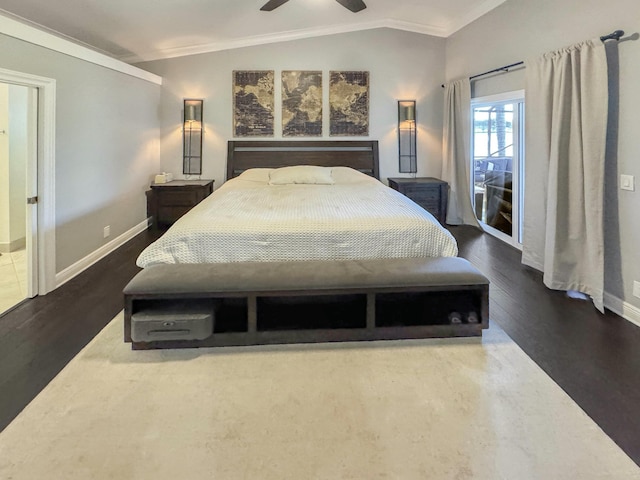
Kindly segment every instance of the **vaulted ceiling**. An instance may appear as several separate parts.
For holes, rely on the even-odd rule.
[[[365,0],[367,8],[354,14],[333,0],[291,0],[271,12],[259,11],[265,0],[0,0],[0,13],[64,36],[114,57],[130,63],[259,44],[382,27],[387,27],[443,37],[446,37],[504,2],[506,0]]]

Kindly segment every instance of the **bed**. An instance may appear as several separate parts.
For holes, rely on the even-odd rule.
[[[267,262],[313,260],[335,260],[457,256],[457,247],[452,235],[439,224],[432,215],[398,192],[387,187],[377,180],[347,167],[287,167],[279,169],[251,169],[228,181],[179,220],[158,240],[148,247],[139,257],[137,265],[144,268],[159,264],[196,263]]]
[[[375,294],[404,293],[390,300],[396,310],[399,303],[411,304],[409,316],[426,316],[442,298],[478,313],[474,325],[456,329],[431,329],[429,334],[412,319],[410,327],[420,327],[409,336],[478,335],[487,325],[487,282],[460,259],[456,259],[457,245],[452,235],[430,214],[403,195],[379,182],[378,146],[376,141],[229,141],[226,183],[175,223],[164,235],[141,253],[137,264],[150,272],[142,272],[146,280],[125,291],[125,340],[134,342],[134,348],[153,348],[167,346],[233,345],[338,339],[407,338],[398,337],[388,319],[378,322],[382,337],[365,330],[376,330]],[[207,312],[214,308],[217,319],[210,338],[164,341],[147,337],[131,338],[131,317],[145,309],[155,311],[160,306],[170,306],[171,300],[180,301],[184,310],[186,297]],[[348,327],[349,333],[326,333],[349,323],[333,322],[340,312],[364,321]],[[424,280],[424,272],[433,271],[446,274],[446,264],[457,273],[443,282]],[[437,324],[449,324],[452,306],[439,305]],[[337,272],[359,272],[346,274],[359,279],[343,287],[333,279]],[[265,313],[262,323],[278,333],[262,335],[259,331],[260,312],[256,312],[258,304]],[[305,288],[299,289],[281,279],[294,274]],[[361,272],[374,272],[388,284],[374,283]],[[311,311],[320,312],[309,331],[304,324]],[[433,263],[431,259],[454,259],[444,263]],[[430,294],[424,295],[426,291],[439,291],[442,296]],[[196,292],[185,292],[187,282]],[[292,323],[291,318],[302,320],[303,325]],[[312,270],[322,271],[325,277],[313,274]],[[237,297],[242,297],[240,308],[236,308]],[[260,280],[248,280],[252,274]],[[283,274],[274,277],[272,270]],[[364,318],[358,312],[364,308]]]

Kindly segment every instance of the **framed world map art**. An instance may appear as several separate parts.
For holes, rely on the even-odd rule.
[[[268,71],[233,71],[233,118],[234,136],[239,137],[262,136],[274,136],[274,70]]]
[[[322,71],[282,71],[282,137],[301,136],[322,136]]]
[[[330,136],[369,136],[369,71],[330,71],[329,95],[330,113]]]

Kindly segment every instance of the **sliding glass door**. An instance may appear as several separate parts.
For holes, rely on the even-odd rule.
[[[474,99],[472,103],[472,167],[471,192],[476,216],[488,232],[516,246],[521,246],[521,218],[524,190],[523,174],[524,168],[524,91],[510,93]]]

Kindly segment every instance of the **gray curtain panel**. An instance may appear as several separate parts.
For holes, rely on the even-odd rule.
[[[526,63],[526,163],[523,250],[522,262],[543,272],[545,285],[551,289],[580,291],[589,295],[598,309],[603,312],[604,276],[604,242],[603,219],[604,195],[604,172],[608,103],[608,85],[606,51],[603,44],[598,38],[543,55]]]
[[[445,95],[443,137],[443,155],[442,178],[449,183],[450,188],[446,223],[453,225],[467,224],[481,228],[475,215],[471,202],[470,169],[470,126],[471,122],[470,105],[471,101],[470,82],[468,77],[445,84]]]

